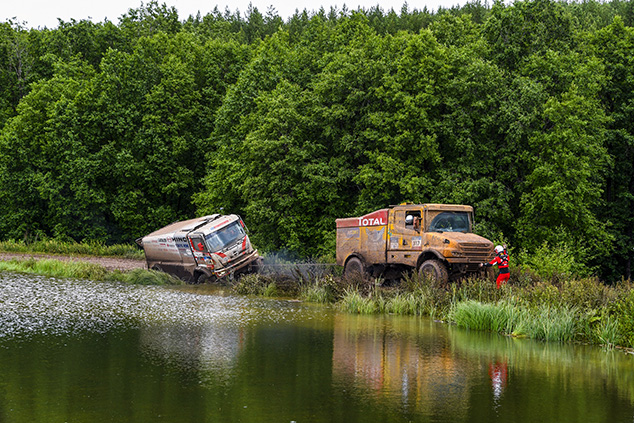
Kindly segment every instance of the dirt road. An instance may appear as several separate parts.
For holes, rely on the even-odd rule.
[[[65,261],[81,261],[88,262],[100,265],[110,271],[115,270],[127,271],[139,268],[146,268],[146,264],[145,260],[108,257],[76,256],[53,255],[41,254],[9,253],[0,253],[0,260],[5,261],[13,259],[24,260],[32,258],[37,260],[42,259],[51,259]]]

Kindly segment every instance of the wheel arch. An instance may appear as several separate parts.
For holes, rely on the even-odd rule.
[[[196,267],[198,268],[195,268],[192,276],[192,283],[197,283],[202,275],[205,275],[206,278],[212,278],[213,274],[208,268],[200,267]]]
[[[432,259],[437,260],[443,263],[448,268],[448,263],[444,256],[443,256],[437,251],[433,249],[428,249],[422,251],[418,258],[416,265],[416,269],[418,269],[424,261]]]
[[[355,252],[350,254],[345,258],[343,266],[345,269],[345,267],[352,258],[356,258],[360,260],[362,262],[363,266],[367,266],[368,265],[366,260],[365,259],[362,254]]]

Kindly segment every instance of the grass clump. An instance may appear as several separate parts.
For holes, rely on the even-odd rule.
[[[118,271],[112,272],[107,275],[106,279],[112,281],[116,281],[131,285],[183,285],[184,283],[182,280],[164,272],[152,270],[140,269],[134,269],[128,272],[122,272]]]
[[[293,296],[297,294],[297,287],[290,284],[288,278],[275,278],[258,274],[248,274],[242,276],[232,285],[232,289],[236,294],[243,295],[248,295],[269,297],[284,296]]]
[[[454,304],[448,318],[462,328],[489,331],[517,336],[525,336],[535,339],[549,341],[558,341],[562,342],[574,340],[577,334],[578,324],[577,313],[574,308],[567,307],[559,308],[546,305],[541,306],[534,310],[529,309],[522,306],[516,306],[508,301],[502,301],[498,303],[483,303],[471,300]]]
[[[370,297],[366,297],[361,295],[358,290],[349,288],[345,290],[343,297],[339,300],[339,305],[341,309],[351,313],[362,314],[374,314],[378,309],[377,303]]]

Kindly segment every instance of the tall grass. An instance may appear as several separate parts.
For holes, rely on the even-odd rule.
[[[184,284],[181,280],[165,273],[142,269],[135,269],[129,272],[113,271],[109,271],[100,265],[78,261],[63,261],[51,259],[45,259],[37,260],[33,259],[19,260],[0,261],[0,271],[6,271],[35,274],[51,277],[82,279],[96,281],[114,281],[129,284],[152,285],[173,285]]]
[[[604,317],[596,327],[594,334],[598,343],[607,346],[608,348],[612,348],[617,345],[621,342],[621,337],[618,319],[608,315]]]
[[[339,303],[341,309],[351,313],[364,314],[370,314],[375,313],[378,309],[376,302],[371,298],[362,296],[356,289],[346,289],[342,298]]]
[[[60,241],[52,239],[46,239],[28,243],[17,241],[0,241],[0,251],[5,252],[35,254],[39,253],[44,254],[75,255],[108,256],[141,259],[144,257],[143,250],[139,248],[136,244],[126,244],[106,245],[100,242],[94,241],[88,241],[80,243],[68,242]]]
[[[484,330],[518,336],[527,336],[534,339],[549,341],[571,341],[576,338],[578,326],[578,315],[575,309],[570,307],[557,308],[549,305],[543,305],[534,310],[514,305],[508,301],[502,301],[498,303],[483,303],[472,300],[456,303],[449,314],[449,318],[460,327],[477,330]]]

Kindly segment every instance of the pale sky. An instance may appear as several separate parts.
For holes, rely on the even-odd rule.
[[[56,28],[58,24],[57,17],[68,22],[72,19],[78,20],[89,19],[95,22],[102,22],[106,19],[118,25],[119,17],[132,8],[139,8],[142,0],[1,0],[0,13],[0,23],[15,18],[21,23],[25,22],[27,28]],[[378,4],[386,12],[393,8],[398,13],[405,0],[205,0],[159,0],[158,3],[177,8],[180,20],[184,20],[190,15],[196,15],[199,10],[203,16],[212,11],[216,5],[222,13],[227,6],[232,13],[238,10],[244,15],[250,2],[265,16],[269,6],[273,6],[279,15],[285,20],[294,13],[295,9],[313,11],[323,6],[327,13],[332,5],[340,11],[344,3],[350,11],[361,7],[367,9]],[[448,8],[458,4],[464,4],[467,0],[408,0],[409,9],[422,9],[426,7],[431,11],[437,10],[439,6]],[[146,0],[144,4],[150,3]]]

